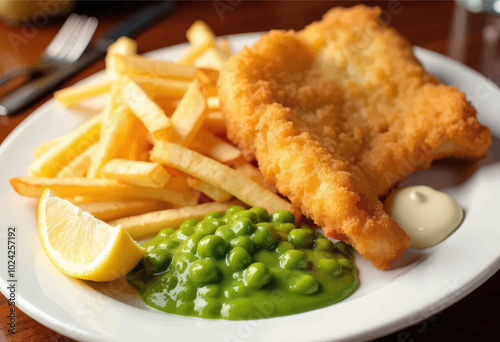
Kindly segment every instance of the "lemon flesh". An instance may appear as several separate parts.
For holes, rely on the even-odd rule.
[[[40,199],[38,215],[39,236],[43,248],[48,257],[59,270],[68,275],[77,278],[95,281],[110,281],[121,277],[134,268],[144,255],[144,249],[133,240],[128,233],[120,227],[113,227],[83,211],[69,202],[58,197],[50,190],[46,189]]]

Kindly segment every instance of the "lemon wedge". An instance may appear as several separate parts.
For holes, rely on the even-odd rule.
[[[77,278],[101,282],[114,280],[126,274],[136,266],[144,254],[144,248],[135,242],[126,231],[119,227],[113,227],[83,211],[66,200],[59,198],[50,189],[45,189],[40,199],[38,211],[38,221],[39,235],[43,249],[49,258],[58,269],[68,275]]]

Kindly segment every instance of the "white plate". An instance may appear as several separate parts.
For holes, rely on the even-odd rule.
[[[384,272],[377,271],[361,257],[356,257],[361,284],[355,294],[343,302],[325,308],[290,316],[254,321],[209,320],[172,315],[148,309],[123,279],[109,284],[92,284],[67,277],[56,269],[42,251],[37,234],[36,201],[16,195],[8,184],[8,178],[25,174],[32,157],[32,150],[38,144],[68,132],[85,121],[85,115],[74,110],[65,110],[50,100],[42,106],[15,129],[0,147],[0,191],[3,201],[0,211],[0,248],[1,252],[0,289],[3,294],[7,294],[6,242],[8,225],[16,225],[17,267],[16,277],[17,281],[16,305],[34,319],[62,334],[79,340],[92,341],[126,341],[167,339],[173,341],[240,341],[285,340],[289,341],[346,340],[371,339],[419,322],[459,300],[476,288],[500,268],[500,231],[498,227],[498,204],[500,200],[500,140],[495,136],[487,158],[479,164],[439,162],[429,169],[412,175],[405,183],[431,185],[452,195],[466,211],[465,219],[460,228],[440,245],[424,250],[408,250],[392,269]],[[421,48],[415,48],[415,53],[429,71],[440,77],[444,82],[458,87],[478,109],[480,121],[491,128],[493,135],[500,136],[500,118],[496,115],[500,104],[500,92],[495,85],[476,72],[448,58]],[[150,56],[165,59],[176,58],[186,45],[180,45],[152,52]],[[236,50],[253,43],[259,34],[232,35],[231,42]],[[104,76],[102,72],[84,80],[90,83]]]

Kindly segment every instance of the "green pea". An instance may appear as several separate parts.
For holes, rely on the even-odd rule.
[[[287,269],[300,269],[304,270],[308,268],[308,263],[309,265],[308,259],[304,252],[294,249],[292,249],[287,251],[280,256],[280,267]]]
[[[289,287],[292,292],[297,294],[304,295],[308,295],[317,292],[318,288],[319,288],[318,283],[316,279],[310,275],[304,275],[302,276],[297,278],[291,283]]]
[[[292,244],[286,241],[283,241],[279,242],[275,249],[276,252],[280,255],[291,249],[295,249],[295,246]]]
[[[214,234],[223,238],[227,241],[229,242],[236,237],[236,234],[232,229],[230,225],[226,224],[217,228]]]
[[[220,258],[224,256],[228,247],[228,242],[221,237],[214,235],[206,236],[199,241],[197,250],[198,254],[201,258]]]
[[[339,258],[338,260],[337,258],[337,263],[341,265],[342,267],[347,269],[350,270],[354,269],[354,266],[350,260],[343,258]]]
[[[256,245],[267,250],[271,248],[278,240],[278,235],[276,231],[270,224],[265,222],[257,223],[254,233],[250,237],[252,241]]]
[[[240,211],[236,213],[231,217],[231,221],[233,221],[234,222],[244,218],[248,219],[253,223],[255,224],[259,222],[259,219],[256,213],[252,211],[248,210],[243,210],[245,211]]]
[[[198,259],[193,255],[189,253],[186,253],[176,258],[173,265],[175,270],[180,274],[181,274],[186,270],[190,263],[191,263]]]
[[[192,263],[189,269],[189,274],[192,280],[198,284],[202,284],[214,282],[218,280],[220,271],[217,266],[216,262],[211,259],[198,259]]]
[[[334,246],[336,250],[343,254],[349,258],[350,258],[353,256],[354,248],[346,243],[342,241],[338,241]]]
[[[158,233],[159,238],[160,237],[165,238],[171,235],[175,232],[175,229],[171,228],[167,228],[162,230]]]
[[[296,228],[298,229],[294,229],[289,233],[288,237],[288,241],[293,244],[298,248],[307,248],[311,246],[313,239],[313,235],[312,230],[308,229],[300,228]]]
[[[179,229],[181,229],[185,227],[195,227],[199,222],[199,221],[194,219],[190,219],[185,221],[180,225]]]
[[[176,313],[183,315],[190,315],[194,310],[194,304],[192,300],[187,300],[183,298],[182,298],[176,301]]]
[[[251,235],[255,229],[255,227],[251,220],[247,218],[239,218],[241,219],[234,220],[232,226],[233,231],[234,231],[237,236]]]
[[[210,318],[215,318],[219,316],[221,308],[221,304],[219,300],[210,298],[211,299],[207,299],[204,301],[195,301],[194,311],[199,312],[200,316]]]
[[[250,238],[249,236],[239,236],[241,237],[237,237],[230,241],[230,244],[231,248],[241,247],[245,249],[247,252],[251,254],[254,248],[254,244]]]
[[[240,280],[237,280],[224,290],[224,297],[230,299],[231,299],[244,296],[247,288],[244,282]]]
[[[214,284],[212,283],[198,288],[197,293],[197,297],[204,298],[215,298],[220,296],[222,289],[220,285],[218,284]]]
[[[152,250],[154,248],[160,243],[166,241],[166,238],[159,236],[159,233],[158,235],[151,239],[143,243],[142,246],[143,247],[147,250],[145,251],[148,252]]]
[[[144,244],[141,246],[145,247],[145,253],[149,253],[151,251],[158,246],[154,244],[148,245]]]
[[[254,303],[250,299],[244,298],[237,298],[226,303],[222,304],[221,315],[223,319],[234,320],[239,320],[246,319],[253,316],[258,311]]]
[[[187,225],[185,226],[181,228],[181,227],[176,231],[175,236],[177,239],[182,240],[182,241],[187,239],[187,238],[193,234],[194,234],[195,230],[193,226],[189,226]]]
[[[252,263],[252,258],[248,252],[244,248],[240,247],[236,247],[231,250],[228,254],[226,258],[226,262],[227,266],[231,268],[233,270],[238,270],[243,269]]]
[[[195,233],[185,240],[182,249],[183,252],[188,253],[194,254],[196,252],[197,246],[199,242],[204,236],[205,235],[199,232],[195,232]]]
[[[160,284],[161,288],[168,290],[171,290],[177,286],[178,282],[178,278],[168,272],[160,276]]]
[[[165,240],[161,242],[158,246],[159,247],[171,250],[175,249],[178,245],[179,247],[180,242],[177,240],[169,239],[171,240]]]
[[[298,228],[292,223],[287,223],[273,222],[273,225],[277,231],[287,234],[289,234],[292,230]]]
[[[333,251],[333,246],[334,246],[332,242],[326,238],[322,238],[314,240],[314,249],[318,250],[327,251]]]
[[[236,205],[228,208],[225,213],[225,216],[230,218],[231,217],[236,213],[240,211],[242,211],[247,210],[242,206]]]
[[[265,208],[259,207],[253,207],[250,209],[248,209],[258,215],[259,222],[267,222],[270,220],[270,216],[268,212]]]
[[[165,248],[157,247],[148,253],[145,257],[145,265],[148,273],[157,273],[162,272],[166,270],[170,264],[173,258],[172,254]]]
[[[195,227],[196,231],[200,232],[205,235],[209,235],[214,234],[214,233],[218,227],[222,226],[225,224],[222,220],[218,219],[207,219],[198,223]]]
[[[225,216],[221,213],[216,211],[213,211],[204,216],[204,220],[213,219],[219,219]]]
[[[294,215],[290,212],[286,210],[279,210],[274,213],[271,218],[271,221],[283,223],[295,223],[295,219]]]
[[[174,266],[175,270],[179,273],[182,274],[187,268],[189,264],[189,262],[183,259],[179,259],[175,261]]]
[[[183,281],[184,282],[180,281],[179,282],[176,288],[174,289],[177,300],[181,300],[185,299],[194,300],[194,298],[196,298],[197,287],[192,284],[191,282]]]
[[[263,286],[267,284],[272,278],[271,272],[269,270],[264,264],[265,263],[257,262],[250,265],[244,272],[244,281],[246,285],[250,287],[255,289],[259,289]]]
[[[330,274],[333,276],[337,276],[338,275],[342,272],[342,268],[340,264],[336,261],[332,259],[322,259],[318,262],[317,266],[320,271]]]

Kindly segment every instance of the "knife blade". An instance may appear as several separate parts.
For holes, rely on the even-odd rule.
[[[171,14],[176,8],[175,1],[162,1],[162,2],[154,4],[123,20],[121,23],[114,26],[110,29],[98,40],[94,46],[88,48],[80,58],[74,63],[68,67],[57,69],[54,73],[42,76],[26,83],[10,92],[0,99],[0,115],[5,116],[14,115],[55,88],[70,77],[106,55],[107,48],[119,38],[123,36],[132,37],[165,15]]]

